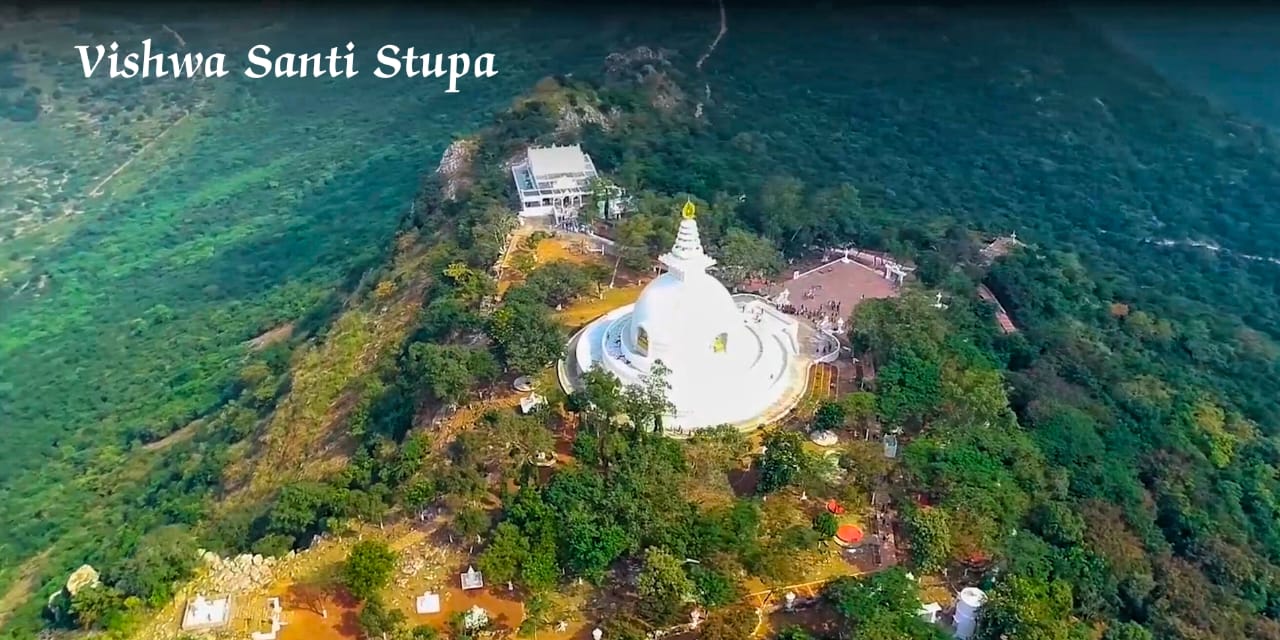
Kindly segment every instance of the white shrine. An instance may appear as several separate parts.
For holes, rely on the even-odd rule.
[[[692,202],[687,202],[673,249],[658,259],[668,270],[648,284],[634,304],[621,307],[592,322],[575,336],[567,350],[567,360],[561,368],[561,382],[570,392],[577,387],[577,377],[596,366],[616,376],[624,385],[644,384],[651,370],[660,362],[667,368],[667,398],[675,410],[662,421],[665,431],[678,435],[726,424],[748,429],[779,418],[793,408],[803,394],[810,359],[800,356],[798,322],[758,297],[749,295],[734,296],[706,270],[716,262],[703,251]]]
[[[230,619],[230,598],[226,596],[218,598],[207,598],[202,594],[198,594],[188,602],[184,612],[181,627],[183,631],[191,631],[217,628],[226,625]]]

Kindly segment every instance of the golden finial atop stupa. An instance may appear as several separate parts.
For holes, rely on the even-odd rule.
[[[682,217],[685,219],[694,219],[696,214],[696,206],[688,199],[682,209]]]

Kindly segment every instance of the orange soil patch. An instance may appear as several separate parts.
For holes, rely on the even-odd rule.
[[[449,619],[456,613],[468,611],[474,606],[479,606],[487,612],[494,628],[512,632],[517,629],[524,617],[524,608],[520,599],[522,594],[518,591],[508,592],[504,586],[464,591],[456,586],[437,591],[441,597],[441,612],[427,615],[417,614],[415,608],[415,598],[422,594],[405,594],[395,599],[395,604],[407,613],[410,626],[425,624],[442,631],[446,630]]]
[[[279,634],[280,640],[357,640],[360,636],[358,617],[360,604],[344,591],[331,592],[309,585],[295,584],[289,586],[282,600],[285,624]]]
[[[625,305],[634,303],[643,289],[643,285],[638,283],[604,291],[603,297],[588,296],[556,314],[556,319],[571,330],[576,330],[608,312]]]
[[[538,244],[534,252],[538,265],[558,261],[565,261],[577,264],[585,264],[595,262],[600,262],[600,255],[591,253],[587,250],[585,241],[576,241],[559,236],[545,239]]]

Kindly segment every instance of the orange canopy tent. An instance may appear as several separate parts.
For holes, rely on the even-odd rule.
[[[862,541],[863,537],[863,533],[860,528],[852,524],[844,524],[839,527],[836,532],[836,538],[841,542],[845,544],[856,544]]]

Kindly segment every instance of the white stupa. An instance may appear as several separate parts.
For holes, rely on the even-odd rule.
[[[726,424],[741,426],[776,420],[792,408],[803,394],[808,360],[799,356],[798,323],[759,298],[751,295],[734,296],[706,270],[716,262],[703,251],[692,202],[686,204],[673,249],[658,259],[668,270],[647,285],[635,303],[614,310],[585,327],[571,342],[562,383],[573,388],[582,372],[599,367],[618,377],[623,384],[641,384],[658,361],[669,370],[667,398],[676,410],[663,421],[665,429],[676,434]]]

